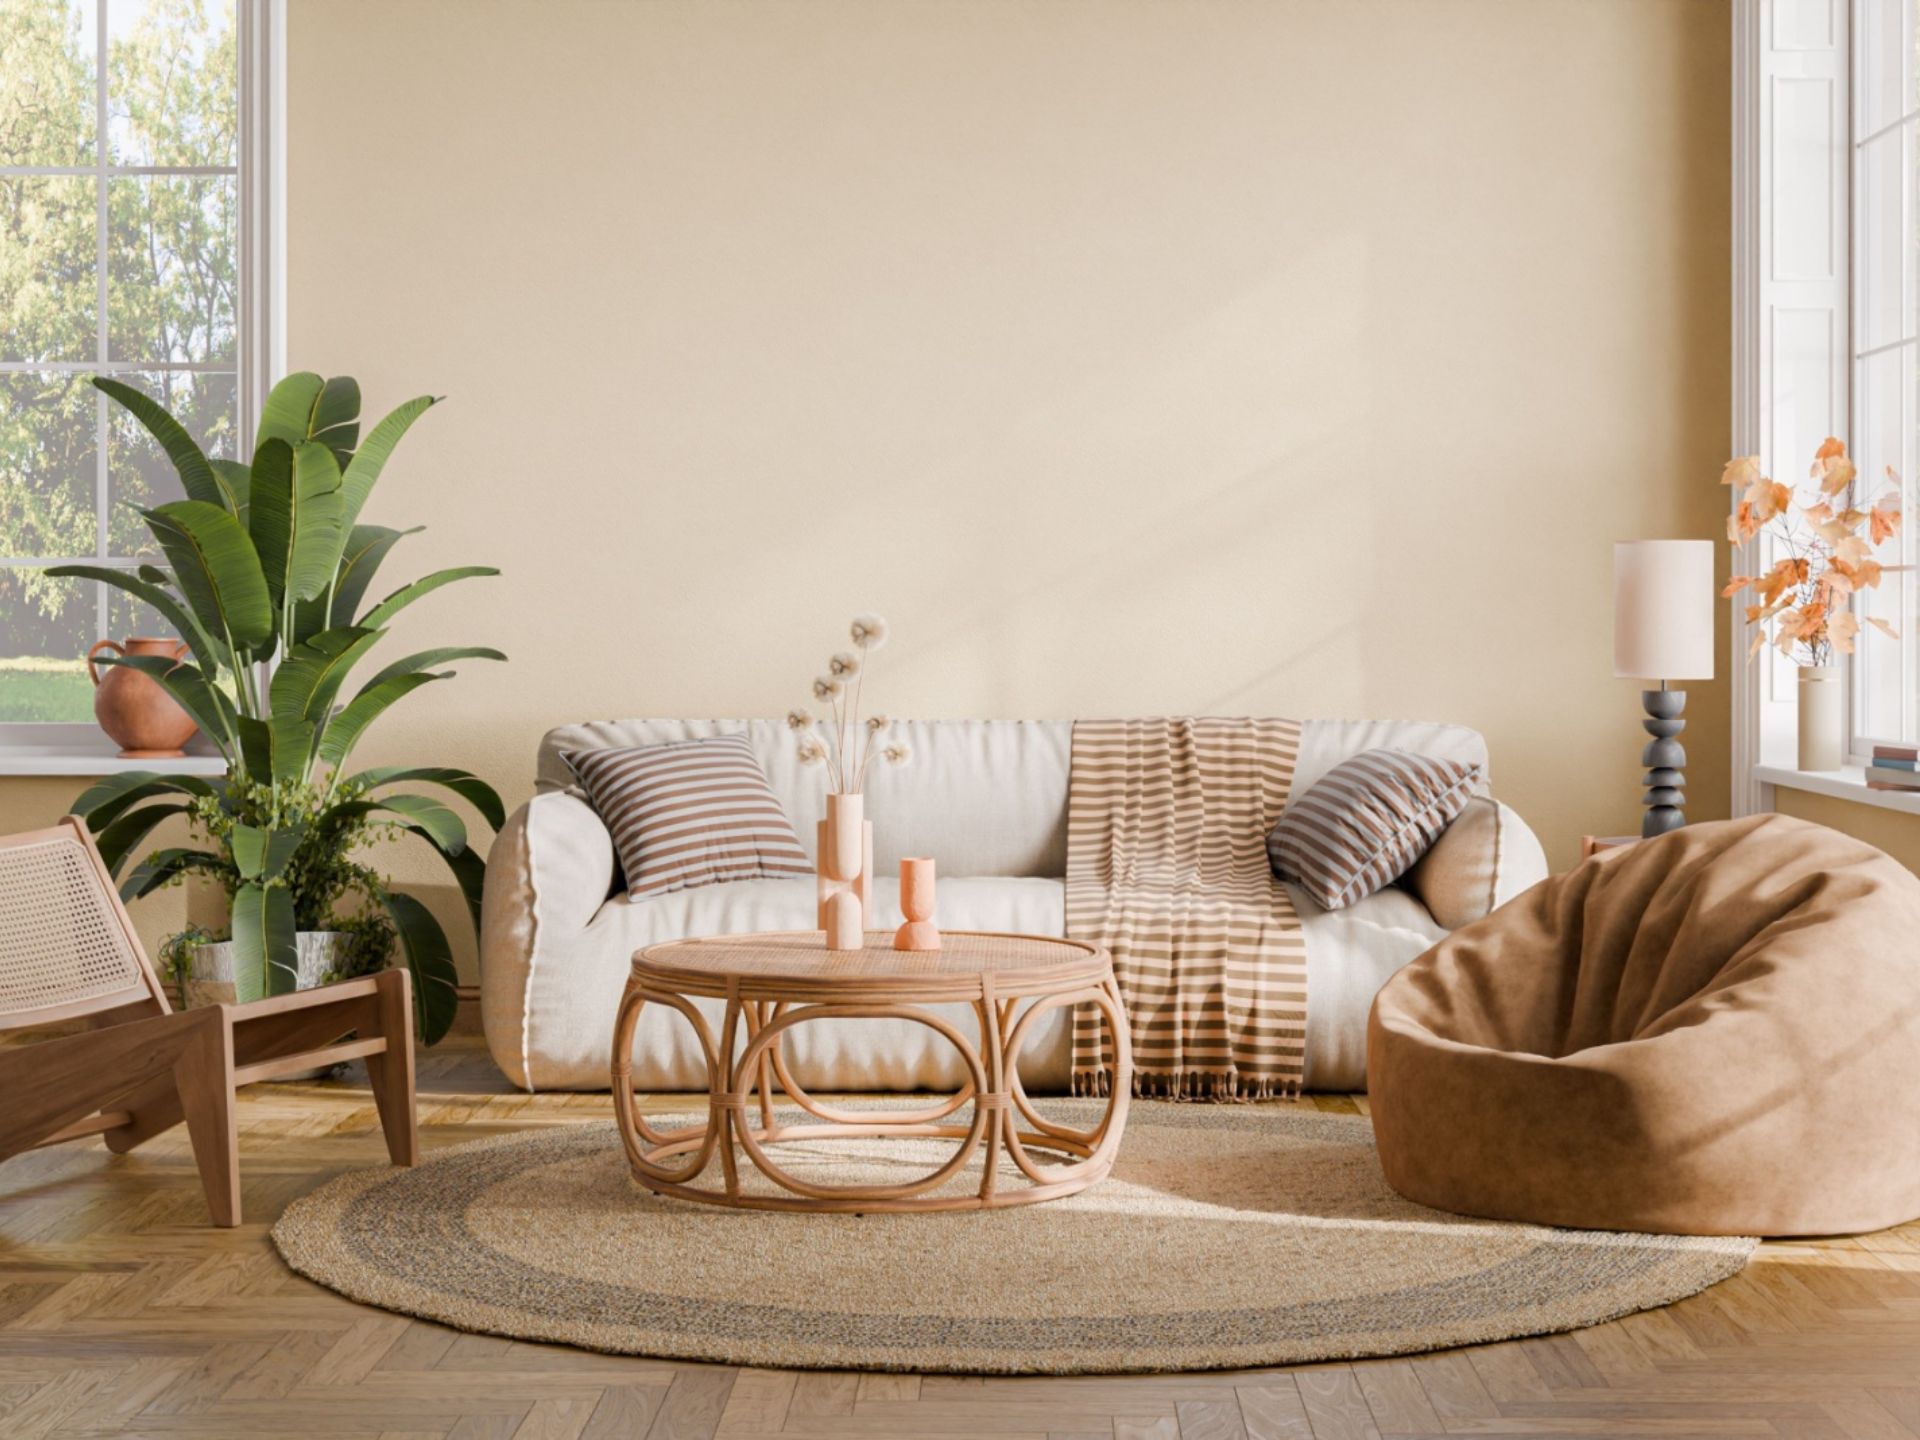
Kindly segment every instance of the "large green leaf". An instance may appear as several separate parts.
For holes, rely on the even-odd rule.
[[[249,881],[270,882],[280,879],[305,835],[304,823],[275,829],[268,829],[247,825],[234,825],[229,842],[235,865],[243,878]]]
[[[340,471],[326,446],[304,440],[291,448],[274,439],[256,453],[250,514],[251,536],[275,609],[283,609],[289,600],[311,600],[323,593],[333,580],[344,539]]]
[[[247,522],[251,490],[251,470],[246,464],[228,459],[210,458],[209,463],[224,486],[228,506],[243,524]]]
[[[346,504],[345,523],[350,527],[355,523],[385,464],[410,426],[437,401],[432,396],[420,396],[398,407],[375,426],[357,450],[343,473],[343,490]]]
[[[141,844],[155,827],[170,817],[188,813],[189,807],[182,804],[159,804],[139,807],[126,812],[104,827],[97,837],[96,844],[103,862],[111,874],[117,875],[133,850]]]
[[[409,674],[365,686],[325,727],[318,751],[319,758],[336,767],[343,762],[367,727],[392,704],[422,686],[446,677],[439,674]]]
[[[122,902],[130,902],[148,895],[178,876],[196,870],[217,875],[224,867],[219,857],[205,851],[182,847],[174,847],[156,851],[140,863],[120,886]]]
[[[313,750],[314,724],[300,716],[276,714],[267,721],[240,716],[237,723],[242,755],[250,777],[260,784],[275,780],[296,784],[307,780]]]
[[[164,450],[180,477],[185,495],[191,500],[225,508],[230,499],[206,456],[185,429],[156,401],[122,382],[95,375],[93,385],[126,408],[148,431]]]
[[[232,702],[224,691],[210,681],[195,665],[158,656],[103,656],[96,657],[95,665],[118,665],[152,676],[186,710],[203,732],[221,751],[226,758],[232,760],[238,721]]]
[[[444,1036],[451,1027],[457,1008],[457,976],[445,932],[424,905],[406,894],[387,893],[381,898],[398,934],[411,975],[417,1034],[422,1045],[431,1046]]]
[[[494,788],[471,772],[457,768],[389,766],[371,768],[354,775],[347,783],[368,791],[392,783],[425,783],[443,786],[467,800],[497,832],[504,824],[505,814],[503,802]]]
[[[194,500],[171,502],[142,513],[171,563],[177,585],[209,634],[231,637],[234,647],[252,650],[265,645],[274,633],[273,604],[258,555],[247,531],[233,515],[219,506]]]
[[[216,792],[207,780],[195,776],[163,774],[151,771],[131,771],[105,777],[96,782],[75,799],[68,813],[83,816],[89,829],[96,834],[134,804],[159,794],[185,794],[211,798]]]
[[[429,670],[454,660],[476,658],[503,661],[507,659],[505,654],[489,647],[439,647],[407,656],[394,662],[375,674],[368,683],[369,687],[403,675]]]
[[[290,446],[311,438],[314,411],[327,382],[314,372],[297,372],[286,377],[273,386],[265,404],[255,440],[255,455],[270,440],[279,440]]]
[[[445,569],[434,572],[395,591],[366,614],[360,623],[371,628],[385,627],[398,612],[418,599],[446,585],[465,578],[497,576],[500,572],[496,567],[468,566]]]
[[[361,395],[357,381],[351,377],[333,377],[327,379],[315,403],[309,426],[308,438],[329,448],[341,469],[346,467],[358,442]]]
[[[351,624],[376,572],[390,549],[402,536],[419,533],[424,527],[414,527],[405,531],[371,525],[354,525],[345,545],[333,595],[330,623],[337,627]]]
[[[438,847],[449,853],[458,853],[466,848],[467,835],[465,825],[453,811],[439,801],[424,796],[401,794],[380,797],[371,803],[376,812],[384,810],[402,818],[412,828],[426,835]]]
[[[275,714],[302,717],[317,722],[325,717],[352,667],[386,632],[354,627],[327,630],[294,647],[276,669],[270,687],[270,703]]]
[[[467,906],[476,939],[479,933],[486,869],[485,863],[473,847],[468,846],[458,851],[451,851],[440,846],[429,833],[416,827],[408,826],[409,830],[428,842],[444,860],[459,886]]]
[[[159,582],[124,570],[84,565],[68,565],[49,568],[47,574],[94,580],[133,595],[161,614],[184,639],[204,673],[216,676],[224,669],[236,669],[234,657],[224,648],[224,639],[217,643],[211,639],[191,612]]]
[[[248,882],[237,888],[232,905],[235,999],[242,1004],[297,989],[298,968],[296,927],[292,894],[284,887]]]

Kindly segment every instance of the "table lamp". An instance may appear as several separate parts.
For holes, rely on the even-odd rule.
[[[1683,826],[1685,750],[1677,737],[1684,728],[1685,690],[1669,688],[1669,681],[1714,677],[1716,604],[1713,542],[1701,540],[1642,540],[1616,543],[1614,559],[1614,672],[1617,677],[1659,681],[1659,688],[1641,691],[1647,716],[1642,725],[1652,737],[1641,755],[1646,769],[1642,838],[1649,838]]]

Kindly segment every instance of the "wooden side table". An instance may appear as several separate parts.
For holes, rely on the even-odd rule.
[[[1636,835],[1620,836],[1599,836],[1587,835],[1582,837],[1581,857],[1583,861],[1600,852],[1637,843],[1642,837]]]
[[[611,1074],[616,1114],[632,1172],[639,1185],[660,1194],[737,1208],[820,1212],[937,1211],[1006,1208],[1071,1195],[1107,1176],[1123,1135],[1132,1086],[1131,1036],[1108,954],[1098,946],[1047,937],[944,931],[938,952],[897,952],[888,932],[872,932],[859,951],[828,952],[820,931],[691,939],[649,947],[636,954],[614,1028]],[[783,1054],[783,1037],[797,1025],[823,1018],[907,1019],[944,1035],[964,1061],[969,1078],[957,1094],[912,1111],[852,1111],[821,1104],[794,1081]],[[1035,1111],[1020,1082],[1017,1060],[1034,1020],[1050,1010],[1082,1003],[1098,1005],[1114,1035],[1115,1073],[1105,1116],[1085,1132],[1048,1121]],[[688,1018],[704,1053],[709,1083],[708,1117],[703,1125],[660,1132],[641,1115],[631,1085],[631,1052],[638,1017],[647,1003],[666,1004]],[[828,1186],[801,1179],[781,1167],[767,1151],[783,1143],[872,1137],[958,1140],[953,1155],[927,1176],[897,1184]],[[965,1166],[984,1144],[981,1181],[972,1193],[932,1195]],[[957,1001],[973,1006],[978,1041],[926,1006]],[[779,1188],[770,1194],[742,1189],[740,1154]],[[783,1124],[775,1118],[778,1091],[820,1123]],[[717,1037],[694,1003],[693,997],[725,999],[726,1009]],[[1007,1190],[998,1186],[1002,1151],[1030,1183]],[[1032,1151],[1051,1152],[1065,1162],[1040,1164]],[[747,1042],[736,1058],[736,1040],[743,1023]],[[971,1103],[969,1124],[951,1119]],[[707,1174],[717,1154],[718,1184]]]

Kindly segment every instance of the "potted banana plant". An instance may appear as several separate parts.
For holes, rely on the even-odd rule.
[[[456,660],[507,658],[487,646],[442,647],[406,655],[355,682],[354,675],[405,608],[449,584],[499,572],[483,565],[437,570],[368,603],[369,589],[385,557],[409,531],[362,523],[358,517],[403,435],[436,401],[425,395],[401,405],[361,437],[359,387],[353,379],[300,372],[275,385],[265,406],[250,464],[208,457],[165,408],[136,389],[104,377],[92,381],[152,434],[179,474],[186,498],[140,512],[167,564],[128,570],[73,564],[49,572],[110,584],[150,606],[176,628],[188,658],[130,655],[100,659],[150,675],[186,710],[227,763],[221,780],[137,770],[105,778],[75,800],[128,901],[196,875],[211,878],[230,896],[231,984],[243,1002],[385,965],[396,940],[412,976],[418,1038],[430,1045],[446,1034],[456,1009],[455,977],[447,935],[423,903],[392,888],[363,855],[367,844],[394,836],[420,839],[443,859],[464,897],[476,932],[485,868],[459,815],[439,798],[392,787],[421,784],[460,796],[497,830],[505,815],[498,793],[472,772],[441,766],[352,768],[349,760],[372,724],[395,702],[451,674]],[[184,814],[202,845],[159,849],[119,878],[157,824]],[[168,947],[168,958],[181,965],[219,937],[194,931]]]

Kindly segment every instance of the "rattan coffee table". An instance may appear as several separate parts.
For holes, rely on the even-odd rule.
[[[620,1129],[635,1181],[655,1193],[738,1208],[821,1212],[940,1211],[1004,1208],[1057,1198],[1081,1191],[1107,1176],[1124,1131],[1133,1077],[1130,1036],[1108,954],[1097,946],[1057,938],[945,931],[937,953],[897,952],[888,932],[872,932],[860,951],[828,952],[819,931],[686,940],[649,947],[636,954],[614,1029],[611,1082]],[[784,1036],[798,1025],[824,1018],[908,1018],[944,1036],[961,1056],[970,1077],[957,1093],[913,1110],[845,1110],[818,1102],[794,1081],[784,1056]],[[1105,1115],[1092,1130],[1077,1130],[1043,1119],[1022,1089],[1016,1061],[1034,1020],[1050,1010],[1083,1002],[1100,1007],[1114,1036],[1115,1072]],[[638,1016],[648,1002],[673,1007],[689,1020],[704,1054],[710,1083],[706,1123],[662,1132],[642,1118],[631,1084],[631,1051]],[[951,1138],[959,1143],[945,1163],[920,1179],[895,1184],[827,1186],[796,1177],[776,1163],[767,1150],[787,1142],[869,1138]],[[985,1146],[978,1189],[935,1195],[962,1168]],[[973,1006],[977,1038],[926,1007],[956,1001]],[[819,1123],[782,1124],[775,1114],[780,1092]],[[718,1037],[692,1001],[696,997],[726,1000]],[[743,1191],[738,1152],[778,1188]],[[1030,1183],[999,1186],[1002,1150]],[[746,1044],[735,1057],[736,1037],[744,1025]],[[708,1172],[718,1154],[719,1183]]]

